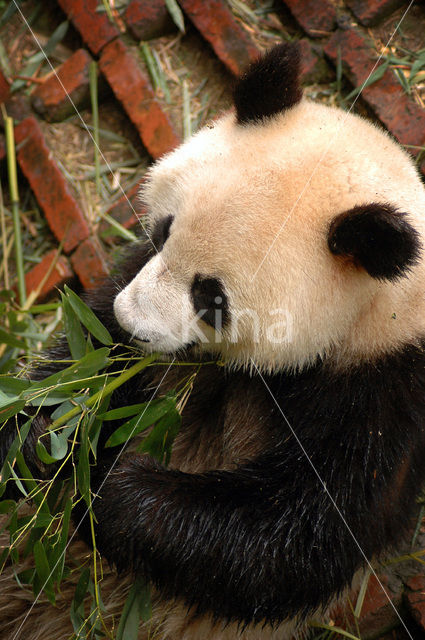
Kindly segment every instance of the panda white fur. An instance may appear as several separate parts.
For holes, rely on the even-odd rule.
[[[425,191],[411,159],[386,133],[359,117],[302,98],[298,83],[299,55],[296,45],[281,45],[250,67],[235,87],[235,109],[208,126],[152,167],[144,190],[151,240],[135,245],[117,276],[90,297],[91,304],[118,341],[136,341],[144,350],[179,355],[186,350],[190,359],[219,360],[226,366],[204,365],[196,378],[168,469],[147,457],[128,455],[103,481],[112,461],[106,455],[93,472],[94,488],[102,486],[93,505],[97,520],[97,546],[117,569],[147,576],[157,590],[156,619],[162,640],[284,640],[303,632],[305,620],[322,612],[349,587],[356,572],[400,542],[415,510],[415,498],[425,480],[425,319],[423,239],[425,232]],[[148,399],[164,374],[164,365],[145,373],[113,397],[112,407]],[[40,464],[32,448],[46,420],[36,421],[23,449],[28,462],[36,472]],[[174,387],[183,371],[174,366],[161,382],[158,395]],[[5,428],[1,446],[3,455],[14,435]]]

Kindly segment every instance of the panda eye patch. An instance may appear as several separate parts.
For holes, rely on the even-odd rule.
[[[151,240],[157,252],[161,251],[164,245],[170,234],[170,228],[172,223],[174,219],[174,216],[170,215],[164,218],[163,218],[156,223],[151,234]]]
[[[196,274],[192,283],[191,290],[192,301],[195,311],[205,323],[218,330],[227,324],[229,317],[229,311],[228,300],[223,285],[219,279],[204,276]]]

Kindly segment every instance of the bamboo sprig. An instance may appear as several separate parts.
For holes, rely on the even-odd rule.
[[[4,117],[6,140],[7,161],[9,186],[12,210],[13,225],[15,240],[15,247],[16,267],[18,283],[18,289],[21,307],[25,304],[26,298],[26,290],[23,257],[20,219],[19,214],[19,198],[17,178],[16,155],[14,139],[14,134],[13,121],[12,117],[5,115]]]
[[[190,97],[188,81],[185,78],[182,85],[183,97],[182,104],[183,102],[183,136],[184,140],[186,140],[191,137],[192,131],[191,113],[190,106]]]
[[[49,426],[49,430],[51,431],[65,424],[85,409],[88,409],[94,406],[102,397],[106,397],[154,361],[157,356],[156,354],[152,354],[142,359],[103,387],[86,401],[83,406],[78,405],[57,419]]]

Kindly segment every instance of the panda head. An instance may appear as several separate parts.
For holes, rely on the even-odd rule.
[[[216,353],[227,362],[244,366],[254,363],[265,370],[299,369],[321,358],[344,365],[371,358],[420,339],[425,332],[424,263],[420,253],[425,223],[425,190],[409,157],[384,131],[355,115],[304,99],[299,88],[299,54],[296,45],[280,45],[253,64],[239,80],[234,93],[235,108],[156,163],[150,171],[143,193],[148,210],[148,229],[154,249],[150,260],[115,299],[114,310],[118,323],[148,350],[169,353],[193,344],[201,351]]]

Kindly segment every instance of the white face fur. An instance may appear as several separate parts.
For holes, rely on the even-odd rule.
[[[149,351],[172,352],[194,341],[200,350],[218,353],[229,362],[250,366],[253,362],[264,370],[299,368],[323,356],[340,364],[372,357],[418,338],[425,332],[424,263],[422,259],[401,277],[393,280],[373,278],[366,270],[345,256],[333,255],[328,246],[328,230],[334,218],[347,210],[372,203],[389,204],[408,214],[407,219],[423,239],[425,231],[425,192],[411,160],[382,130],[356,116],[303,99],[292,107],[259,123],[238,124],[235,113],[228,113],[157,163],[151,170],[143,193],[148,209],[150,230],[170,216],[174,217],[164,246],[115,299],[114,311],[120,324]],[[218,280],[227,296],[228,323],[217,331],[197,317],[193,301],[193,284],[195,276]],[[214,319],[220,323],[220,307]]]

